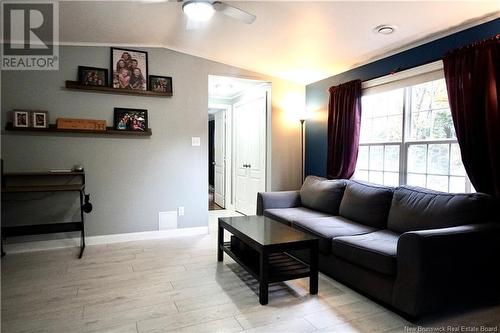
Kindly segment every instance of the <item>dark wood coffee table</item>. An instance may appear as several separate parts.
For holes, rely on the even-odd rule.
[[[317,294],[318,290],[318,239],[312,235],[300,231],[264,216],[244,216],[240,217],[218,218],[218,261],[223,262],[224,251],[254,277],[259,281],[259,298],[260,304],[264,305],[268,303],[268,288],[270,283],[279,282],[306,277],[310,277],[310,294]],[[308,265],[287,253],[286,251],[308,249],[310,253],[310,264]],[[224,242],[224,229],[233,234],[231,242]]]

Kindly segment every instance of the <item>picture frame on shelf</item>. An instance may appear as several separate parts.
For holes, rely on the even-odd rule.
[[[26,110],[14,110],[13,113],[13,118],[12,123],[13,127],[20,128],[26,128],[30,127],[30,111]]]
[[[108,69],[104,68],[93,67],[83,66],[78,66],[78,82],[82,85],[95,86],[108,87]]]
[[[127,131],[144,132],[148,131],[148,111],[144,109],[122,108],[114,108],[114,116],[113,129],[121,131]]]
[[[48,111],[41,111],[37,110],[31,112],[31,123],[33,128],[48,128],[49,124]]]
[[[164,93],[171,94],[173,93],[172,78],[172,77],[163,76],[151,75],[149,77],[149,89],[154,92]]]
[[[127,89],[148,91],[148,53],[145,51],[134,50],[128,49],[111,47],[111,84],[110,86],[116,89]]]

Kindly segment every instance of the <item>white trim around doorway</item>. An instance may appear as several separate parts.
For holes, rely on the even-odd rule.
[[[230,210],[235,210],[235,196],[234,187],[235,171],[233,145],[234,140],[233,121],[233,104],[226,104],[220,98],[214,97],[214,99],[220,101],[212,103],[209,95],[208,108],[212,109],[223,109],[225,113],[225,136],[226,140],[225,145],[225,159],[226,163],[225,168],[225,209]],[[248,93],[252,94],[254,89],[260,89],[266,91],[266,113],[265,117],[266,121],[265,130],[265,176],[264,180],[265,186],[265,191],[271,190],[272,168],[272,99],[272,82],[253,78],[216,74],[209,74],[209,77],[212,76],[226,77],[231,79],[252,81],[258,83],[255,87],[249,89]],[[238,98],[231,98],[232,101]]]

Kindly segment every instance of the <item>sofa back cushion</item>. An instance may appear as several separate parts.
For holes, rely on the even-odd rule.
[[[394,188],[356,181],[349,181],[346,187],[343,198],[340,205],[339,215],[359,223],[377,228],[385,229],[387,226],[387,219],[392,199]]]
[[[324,178],[313,176],[308,176],[305,180],[303,185],[300,191],[300,195],[302,206],[315,210],[333,215],[338,215],[339,207],[343,194],[346,182],[345,180],[328,180]]]
[[[393,198],[388,220],[388,229],[397,232],[402,232],[450,227],[481,222],[488,222],[491,206],[491,197],[485,194],[478,193],[470,194],[453,194],[435,191],[417,187],[409,186],[401,186],[396,189]]]

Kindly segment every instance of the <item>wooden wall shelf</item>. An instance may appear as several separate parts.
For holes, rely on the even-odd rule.
[[[118,89],[109,87],[82,85],[77,81],[71,81],[67,80],[65,84],[65,89],[93,92],[103,93],[122,94],[139,96],[162,97],[170,97],[173,95],[170,93],[165,93],[159,92],[138,90],[124,89]]]
[[[124,137],[135,136],[152,136],[152,131],[149,127],[146,132],[132,131],[128,131],[116,130],[111,127],[107,127],[105,131],[93,130],[64,129],[58,129],[55,124],[51,124],[48,128],[25,128],[13,127],[12,123],[7,123],[5,129],[7,131],[23,133],[67,133],[86,134],[108,136],[120,136]]]

